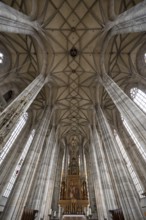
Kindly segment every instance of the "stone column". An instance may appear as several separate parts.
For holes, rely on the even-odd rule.
[[[86,161],[87,173],[87,177],[88,191],[89,199],[89,203],[92,213],[93,216],[97,218],[97,213],[98,215],[97,211],[98,211],[96,200],[95,191],[95,187],[96,187],[94,183],[94,175],[93,177],[94,173],[92,163],[91,153],[90,155],[89,151],[86,150],[85,155]]]
[[[55,135],[55,131],[54,127],[50,129],[48,129],[46,136],[46,140],[45,138],[44,144],[39,161],[36,172],[35,178],[34,178],[28,198],[28,199],[26,203],[26,207],[27,207],[30,209],[39,211],[41,206],[42,198],[46,181],[46,177],[48,173],[48,169],[50,162],[53,146]]]
[[[43,75],[39,75],[35,80],[31,82],[17,98],[0,114],[0,148],[2,148],[4,146],[8,139],[10,134],[11,134],[11,130],[13,130],[18,120],[24,112],[26,112],[38,94],[47,81]]]
[[[37,169],[37,171],[31,187],[31,189],[27,199],[26,206],[25,210],[27,211],[27,209],[30,210],[36,210],[38,213],[37,218],[38,220],[40,216],[41,218],[41,212],[40,212],[42,205],[43,198],[45,189],[46,181],[49,170],[49,167],[52,153],[53,149],[54,140],[55,136],[55,129],[54,126],[51,130],[51,133],[49,130],[44,144]]]
[[[11,193],[6,204],[6,206],[1,217],[2,220],[10,220],[8,219],[15,220],[20,220],[22,215],[23,210],[30,190],[33,179],[35,176],[37,167],[42,150],[46,136],[51,116],[49,107],[47,107],[44,113],[43,118],[40,125],[36,131],[35,134],[33,141],[29,149],[24,162],[22,166],[19,174],[13,188]]]
[[[60,197],[60,193],[61,177],[62,168],[63,156],[63,149],[60,149],[58,161],[57,166],[55,181],[54,190],[53,196],[52,207],[53,211],[56,211],[57,213],[57,217],[59,213],[58,214],[59,209],[58,202]]]
[[[113,176],[117,190],[120,202],[124,216],[125,220],[131,220],[144,219],[138,198],[133,190],[135,188],[129,174],[125,163],[119,152],[118,147],[115,142],[114,139],[112,132],[108,123],[100,107],[101,106],[98,106],[97,113],[98,121],[102,134],[102,138],[105,145],[106,154],[108,155],[110,164],[111,164],[111,168],[113,175]]]
[[[68,153],[69,149],[68,151],[68,146],[65,140],[63,141],[65,150],[64,155],[64,163],[63,174],[65,178],[66,178],[68,171],[68,165],[69,151]]]
[[[109,210],[114,210],[118,208],[117,203],[114,192],[112,184],[110,177],[109,171],[108,170],[106,161],[103,149],[102,143],[98,134],[98,133],[95,126],[94,128],[93,135],[94,139],[95,155],[97,158],[97,162],[99,169],[100,176],[102,187],[103,192],[105,200],[105,203],[107,208],[107,212],[109,212]]]
[[[48,162],[46,165],[47,167],[46,166],[47,173],[46,171],[46,176],[44,184],[44,191],[42,201],[42,203],[40,207],[40,211],[39,209],[40,212],[37,217],[37,219],[42,218],[44,218],[45,209],[47,205],[48,197],[48,191],[50,180],[50,175],[52,168],[53,161],[54,155],[54,149],[56,149],[55,137],[53,137],[51,141],[52,148]],[[53,200],[52,199],[52,198],[49,197],[49,199]]]
[[[47,183],[45,189],[44,198],[43,202],[44,206],[42,208],[41,213],[45,214],[44,215],[44,220],[48,220],[49,213],[51,208],[53,193],[54,186],[55,182],[55,176],[57,167],[57,163],[59,154],[60,146],[58,144],[58,137],[56,137],[56,142],[54,147],[53,150],[52,154],[51,159],[50,167],[47,179]]]
[[[84,157],[84,143],[82,139],[81,145],[79,149],[80,161],[80,174],[82,178],[85,178],[85,170]]]
[[[91,144],[90,148],[91,147],[90,151],[91,155],[92,167],[94,186],[96,202],[97,210],[97,215],[99,220],[101,220],[105,218],[108,218],[108,213],[106,208],[105,197],[103,192],[103,188],[101,180],[101,175],[99,170],[99,166],[98,165],[96,152],[95,145],[93,137],[91,127],[90,129],[90,134]]]
[[[121,138],[121,141],[125,150],[132,165],[134,170],[135,171],[143,189],[144,194],[146,191],[146,169],[145,171],[146,166],[146,162],[143,157],[138,148],[133,141],[131,137],[127,132],[123,126],[120,132],[118,133]]]
[[[22,130],[18,136],[16,140],[11,148],[2,162],[2,164],[0,166],[0,198],[2,197],[5,190],[9,181],[19,160],[23,150],[29,137],[30,133],[30,123],[27,121],[26,125]]]
[[[34,34],[35,30],[41,30],[40,27],[39,23],[36,21],[32,21],[30,17],[7,5],[1,2],[0,3],[0,31],[3,32],[17,33],[22,34],[30,35]]]
[[[102,143],[104,154],[106,161],[107,166],[109,174],[110,174],[111,183],[113,188],[114,194],[116,198],[116,201],[118,208],[121,208],[120,202],[117,190],[116,183],[115,183],[113,171],[111,165],[110,159],[108,154],[107,153],[105,149],[106,148],[106,144],[105,146],[103,140]],[[102,135],[101,136],[102,138]]]
[[[111,29],[112,35],[119,34],[129,33],[134,32],[139,32],[146,31],[146,18],[145,14],[146,8],[146,1],[144,0],[135,6],[124,12],[116,17],[114,21],[109,21],[105,27],[105,31],[107,31]]]
[[[103,77],[100,81],[111,98],[121,114],[128,123],[128,124],[132,131],[135,136],[146,153],[146,134],[145,136],[146,128],[146,116],[136,104],[131,100],[117,84],[105,73],[104,72]]]

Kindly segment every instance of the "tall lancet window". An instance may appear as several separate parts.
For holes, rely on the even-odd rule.
[[[131,96],[133,100],[141,109],[142,110],[146,113],[146,94],[144,92],[137,88],[132,88],[130,91]]]
[[[146,154],[142,147],[141,146],[139,142],[136,138],[129,126],[125,119],[123,119],[123,123],[128,132],[136,145],[142,155],[145,160],[146,160]]]
[[[10,180],[4,193],[3,196],[7,198],[9,195],[12,189],[18,175],[22,165],[26,156],[28,151],[33,139],[35,132],[35,130],[32,130],[32,131],[25,146],[23,151],[17,164],[11,178],[10,179]]]
[[[3,62],[4,56],[2,52],[0,52],[0,64],[4,63]]]
[[[138,106],[142,111],[146,113],[146,94],[142,91],[141,90],[136,88],[132,88],[130,91],[131,96],[133,100]],[[126,120],[122,117],[123,121],[123,123],[128,132],[136,145],[138,148],[144,159],[146,160],[146,153],[141,146],[139,142],[133,133],[128,124]]]
[[[20,118],[15,128],[7,142],[2,150],[1,149],[0,156],[0,165],[6,156],[8,152],[12,146],[17,137],[23,128],[26,123],[26,122],[28,118],[28,113],[24,113]]]
[[[134,170],[130,161],[126,152],[120,139],[119,136],[115,130],[114,132],[115,138],[119,147],[121,153],[123,157],[129,172],[132,179],[136,188],[137,192],[138,192],[139,196],[140,197],[142,198],[143,196],[142,195],[143,191],[138,178]]]

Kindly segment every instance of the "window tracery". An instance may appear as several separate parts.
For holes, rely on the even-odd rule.
[[[132,97],[133,101],[141,108],[142,112],[143,110],[146,114],[146,94],[144,92],[137,88],[132,88],[130,91],[131,99]]]
[[[138,106],[142,111],[146,113],[146,94],[142,91],[139,89],[135,87],[131,89],[130,92],[131,97],[133,100]],[[133,133],[129,126],[127,121],[123,118],[123,117],[122,115],[122,120],[125,127],[131,137],[139,150],[139,151],[145,160],[146,160],[146,153],[141,146],[139,142]]]
[[[135,186],[138,193],[141,198],[143,197],[142,195],[143,191],[137,176],[130,161],[126,152],[121,141],[119,136],[115,130],[114,132],[115,138],[118,145],[121,153],[123,157],[129,172],[131,177],[133,181]]]
[[[17,124],[15,128],[7,142],[2,150],[1,149],[0,156],[0,165],[4,159],[11,148],[14,142],[21,131],[26,123],[26,122],[28,118],[28,113],[24,113],[20,118],[20,119]]]
[[[26,156],[28,151],[33,139],[35,132],[35,130],[32,130],[32,131],[25,146],[20,158],[19,161],[16,166],[11,178],[3,195],[4,197],[8,197],[12,189],[18,175],[22,165]]]

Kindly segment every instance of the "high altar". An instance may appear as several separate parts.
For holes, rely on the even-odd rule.
[[[86,179],[80,174],[79,165],[79,158],[77,152],[75,152],[74,147],[74,145],[72,145],[72,149],[70,153],[70,159],[68,167],[68,171],[66,175],[67,176],[63,176],[62,180],[60,196],[60,200],[59,203],[60,205],[63,209],[63,214],[84,214],[86,211],[88,204],[88,199],[87,190]]]

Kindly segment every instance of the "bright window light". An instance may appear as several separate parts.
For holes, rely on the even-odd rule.
[[[114,131],[115,137],[115,138],[120,149],[120,151],[126,163],[126,165],[133,181],[135,186],[138,193],[141,198],[143,197],[142,195],[143,191],[138,178],[134,170],[133,169],[132,165],[125,150],[121,141],[116,131]]]
[[[35,130],[32,130],[32,131],[25,146],[20,158],[18,163],[15,168],[14,173],[13,173],[11,178],[3,195],[3,196],[7,198],[9,196],[15,182],[20,170],[26,156],[28,151],[33,139],[35,132]]]
[[[26,123],[28,117],[28,113],[24,113],[20,118],[15,128],[7,142],[2,150],[1,149],[0,156],[0,165],[6,156],[8,152],[12,146],[17,137]]]
[[[144,159],[146,160],[146,154],[142,147],[141,146],[139,142],[133,133],[125,119],[123,119],[123,123],[128,132],[136,145]]]
[[[142,91],[141,90],[136,88],[132,88],[130,91],[131,96],[133,100],[141,109],[142,110],[146,113],[146,94]]]
[[[142,91],[139,89],[135,87],[134,89],[133,87],[130,91],[131,96],[133,100],[138,106],[142,111],[146,113],[146,94]],[[139,142],[133,133],[128,124],[126,120],[123,117],[123,123],[126,128],[128,132],[132,138],[134,142],[138,148],[144,159],[146,160],[146,153],[141,146]],[[146,53],[145,54],[146,56]]]
[[[3,62],[4,56],[2,52],[0,52],[0,64],[4,63]]]
[[[144,53],[144,61],[146,64],[146,53]]]

